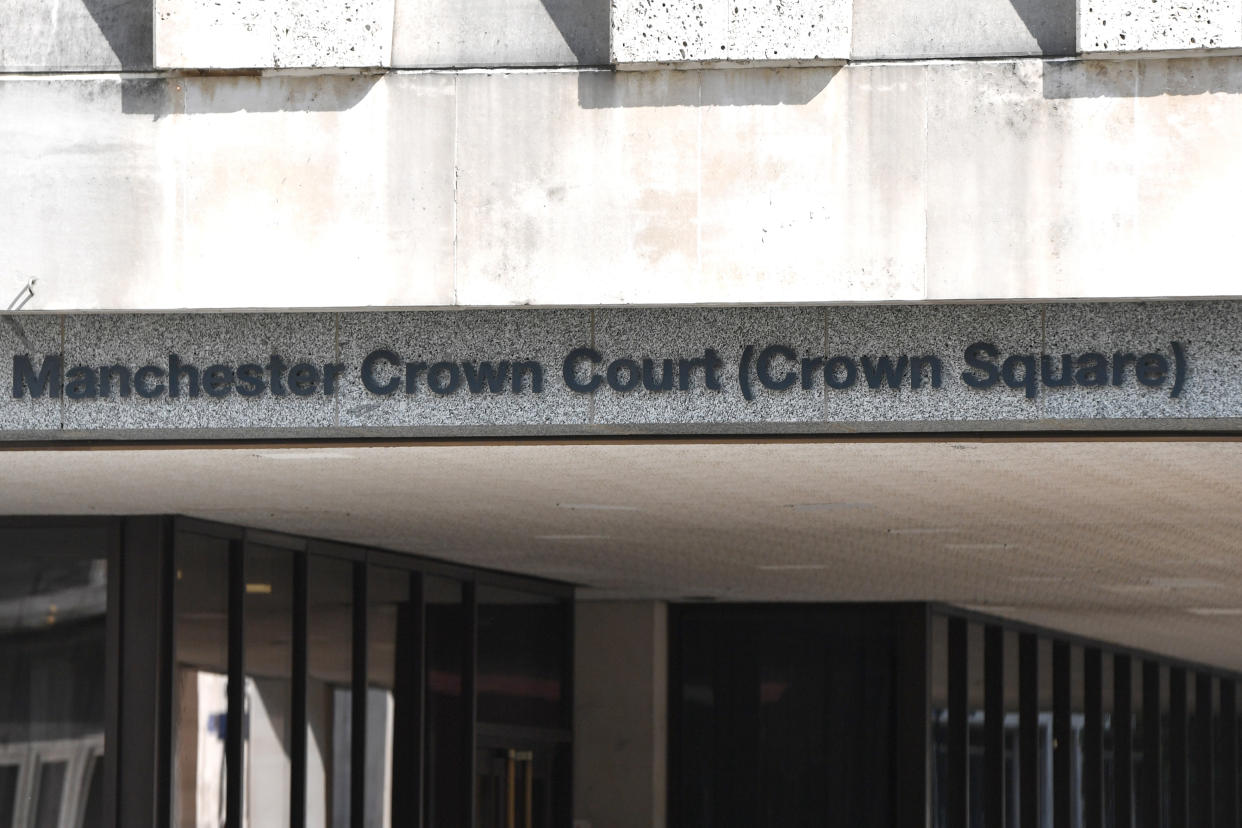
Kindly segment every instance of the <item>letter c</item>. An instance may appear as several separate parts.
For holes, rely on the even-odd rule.
[[[166,386],[162,383],[156,383],[153,387],[148,384],[151,379],[161,378],[166,375],[163,369],[153,365],[146,365],[138,370],[135,375],[134,382],[135,389],[140,397],[147,399],[154,399],[164,393]]]
[[[577,364],[584,360],[589,360],[593,365],[602,362],[602,356],[594,349],[583,347],[571,351],[565,359],[563,365],[563,374],[565,383],[571,390],[581,393],[591,393],[597,389],[604,379],[597,374],[592,373],[591,379],[584,383],[578,381],[576,374]]]
[[[383,349],[378,349],[367,355],[362,364],[361,370],[363,383],[366,389],[376,395],[389,395],[396,391],[400,383],[398,377],[392,377],[385,383],[381,383],[374,377],[374,371],[378,363],[382,361],[395,366],[400,365],[400,357],[391,350]]]
[[[787,389],[797,381],[797,377],[794,371],[790,370],[780,379],[773,378],[770,372],[774,359],[778,357],[790,362],[797,362],[797,353],[791,348],[780,345],[772,345],[762,351],[758,359],[756,367],[758,377],[762,385],[769,390],[781,391]]]

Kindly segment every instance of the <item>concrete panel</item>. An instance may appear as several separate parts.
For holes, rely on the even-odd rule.
[[[393,0],[350,0],[335,4],[304,0],[155,0],[154,48],[156,65],[163,68],[379,67],[389,65],[392,40]]]
[[[459,76],[458,83],[457,301],[467,305],[622,303],[636,301],[698,301],[711,290],[699,280],[697,263],[698,149],[698,74],[667,72],[618,75],[594,72]]]
[[[609,0],[404,0],[396,0],[391,64],[395,67],[421,67],[601,65],[608,63]]]
[[[857,60],[1075,54],[1076,48],[1076,5],[1075,0],[942,0],[938,2],[923,0],[854,0],[852,58]]]
[[[927,88],[933,91],[927,109],[927,299],[1033,296],[1134,295],[1129,280],[1134,268],[1133,243],[1136,211],[1133,152],[1117,152],[1133,140],[1136,69],[1132,63],[1015,61],[995,63],[943,64],[928,67]],[[1166,282],[1166,292],[1180,287]]]
[[[57,2],[42,0],[0,0],[0,72],[29,72],[136,70],[149,69],[152,65],[152,0],[64,0]]]
[[[668,638],[666,605],[658,602],[579,602],[575,605],[574,702],[574,818],[592,828],[663,828],[666,824],[667,686]]]
[[[722,62],[837,62],[849,58],[852,0],[708,0],[702,3],[691,0],[612,0],[610,47],[612,62],[620,68],[639,68],[656,64]]]
[[[766,71],[728,70],[702,73],[699,232],[701,283],[713,293],[752,297],[740,301],[759,301],[760,291],[775,289],[808,296],[825,291],[844,301],[882,294],[894,299],[923,298],[926,245],[924,173],[926,163],[924,67],[885,66],[853,71],[828,68]]]
[[[300,307],[451,304],[453,297],[453,76],[403,75],[382,80],[348,76],[148,79],[12,79],[0,83],[0,147],[7,163],[0,170],[0,236],[12,293],[32,277],[40,280],[29,309]]]
[[[1194,2],[1150,2],[1146,0],[1080,0],[1078,22],[1078,51],[1088,54],[1223,49],[1242,49],[1242,0],[1198,0]]]

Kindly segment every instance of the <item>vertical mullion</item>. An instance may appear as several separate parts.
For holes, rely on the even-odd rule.
[[[1235,828],[1238,824],[1238,762],[1239,754],[1238,745],[1236,681],[1231,678],[1221,679],[1220,692],[1220,719],[1219,726],[1223,733],[1223,754],[1219,759],[1220,782],[1220,795],[1224,803],[1221,815],[1221,828]]]
[[[1000,626],[990,625],[985,628],[985,745],[984,794],[984,824],[993,828],[999,828],[1005,824],[1005,782],[1004,711],[1005,702],[1004,671],[1004,631]]]
[[[1071,645],[1057,640],[1053,645],[1052,658],[1053,702],[1053,822],[1054,828],[1071,828],[1071,800],[1073,737],[1071,718]]]
[[[968,626],[965,619],[951,617],[948,621],[948,723],[947,828],[968,828],[969,779],[968,686]]]
[[[241,828],[243,823],[244,785],[244,734],[246,711],[244,644],[244,597],[245,593],[244,548],[241,540],[229,540],[228,583],[228,656],[226,738],[226,828]]]
[[[1084,650],[1084,703],[1083,757],[1084,761],[1082,787],[1084,810],[1084,828],[1103,828],[1103,799],[1102,794],[1103,772],[1103,741],[1102,654],[1099,648],[1089,647]]]
[[[1174,666],[1170,671],[1169,734],[1170,774],[1169,787],[1170,813],[1169,828],[1186,828],[1188,808],[1187,795],[1187,675],[1185,670]]]
[[[463,584],[466,620],[465,631],[465,656],[463,676],[464,730],[462,736],[464,743],[464,783],[462,787],[464,798],[462,812],[466,820],[465,828],[473,828],[476,823],[476,799],[475,792],[476,778],[477,682],[478,622],[477,583],[472,579]]]
[[[1148,660],[1143,662],[1142,672],[1143,690],[1143,746],[1143,810],[1149,817],[1147,825],[1160,826],[1162,812],[1161,781],[1162,760],[1161,755],[1161,718],[1160,663]]]
[[[118,824],[118,768],[123,760],[123,750],[120,740],[120,690],[119,681],[121,661],[124,657],[121,638],[122,592],[122,560],[121,549],[124,533],[124,521],[118,521],[109,537],[106,553],[106,645],[104,690],[105,698],[105,722],[104,755],[98,760],[103,762],[104,785],[102,793],[104,827],[111,828]],[[152,650],[157,645],[152,641]]]
[[[294,551],[292,687],[291,706],[291,745],[290,828],[305,828],[306,795],[307,707],[308,657],[307,629],[308,623],[308,574],[309,564],[306,551]]]
[[[425,648],[422,577],[416,573],[408,573],[409,588],[406,599],[398,608],[394,692],[392,824],[414,828],[421,824],[422,779],[422,750],[423,684]]]
[[[1214,680],[1211,674],[1199,671],[1195,676],[1196,701],[1195,708],[1196,713],[1192,752],[1195,784],[1195,789],[1191,799],[1192,811],[1190,817],[1191,823],[1198,828],[1214,828],[1216,819],[1214,777],[1216,771],[1213,759],[1213,690]]]
[[[367,563],[358,560],[353,566],[353,624],[350,767],[350,828],[365,828],[366,787],[367,715],[368,653],[368,604]]]
[[[1019,825],[1023,828],[1039,828],[1039,805],[1038,748],[1039,730],[1038,725],[1039,703],[1038,638],[1033,633],[1022,633],[1019,638]]]
[[[1132,726],[1133,710],[1132,665],[1130,656],[1118,653],[1114,658],[1113,680],[1114,684],[1114,700],[1112,722],[1114,765],[1114,808],[1116,828],[1130,828],[1133,824],[1133,735]]]

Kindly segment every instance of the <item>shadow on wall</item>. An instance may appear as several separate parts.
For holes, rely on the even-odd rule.
[[[609,64],[610,14],[610,0],[540,0],[580,66],[605,66]]]
[[[83,5],[96,23],[118,59],[123,70],[150,70],[153,65],[153,0],[82,0]]]
[[[147,115],[156,120],[171,114],[217,114],[243,112],[259,113],[282,112],[338,112],[350,109],[362,101],[381,78],[382,74],[360,75],[262,76],[257,74],[241,75],[231,74],[160,78],[126,79],[122,81],[122,111],[126,114]]]
[[[1047,57],[1059,57],[1075,55],[1077,48],[1077,0],[1009,0],[1021,20],[1037,43],[1042,54]]]
[[[726,106],[798,106],[807,104],[824,91],[841,67],[810,67],[777,69],[752,69],[668,70],[652,72],[582,72],[578,78],[578,104],[585,109],[597,109],[627,107]]]
[[[1208,58],[1193,57],[1084,60],[1044,63],[1043,79],[1043,97],[1050,100],[1087,98],[1138,98],[1168,96],[1192,96],[1212,94],[1242,95],[1242,56],[1219,56]]]

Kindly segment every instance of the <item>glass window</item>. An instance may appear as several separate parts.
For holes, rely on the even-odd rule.
[[[481,585],[478,589],[478,650],[477,707],[479,720],[483,722],[535,727],[562,728],[568,726],[568,713],[565,703],[565,674],[568,620],[565,602],[555,597]]]
[[[175,554],[174,613],[174,824],[180,828],[222,828],[225,820],[226,792],[225,744],[227,715],[228,568],[230,547],[227,540],[182,532],[177,536]]]
[[[307,654],[308,674],[307,697],[307,743],[306,828],[348,828],[350,816],[350,783],[353,641],[353,562],[310,555],[307,568],[308,588]]]
[[[103,821],[102,801],[88,796],[93,762],[104,754],[107,587],[107,551],[112,538],[112,530],[0,530],[0,670],[0,822],[56,826],[63,813],[83,813],[84,823]]]
[[[460,581],[427,575],[424,580],[426,651],[425,822],[426,828],[461,828],[466,822],[463,812],[467,790],[465,770],[467,765],[466,740],[467,710],[464,698],[464,675],[466,632],[466,612],[464,588]]]
[[[244,723],[245,779],[244,824],[254,826],[286,825],[289,821],[291,797],[292,627],[293,617],[293,551],[249,543],[245,550],[244,571],[243,628],[246,702]]]

